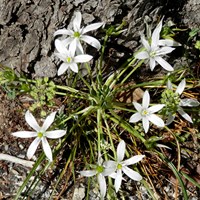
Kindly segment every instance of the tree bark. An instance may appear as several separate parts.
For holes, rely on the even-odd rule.
[[[80,10],[83,15],[83,25],[95,22],[104,21],[107,25],[112,24],[120,24],[123,19],[127,21],[127,31],[115,41],[112,41],[113,45],[119,45],[124,50],[130,53],[138,46],[139,36],[139,31],[144,30],[144,17],[149,15],[149,19],[153,22],[157,22],[162,15],[167,15],[168,17],[177,18],[174,13],[178,14],[183,17],[184,13],[185,15],[184,22],[188,24],[192,23],[195,25],[200,23],[200,15],[191,15],[190,13],[196,12],[198,7],[200,11],[200,3],[196,0],[190,0],[187,2],[184,0],[171,1],[161,0],[81,0],[6,0],[0,0],[0,63],[7,66],[16,68],[19,71],[23,71],[27,73],[31,73],[32,76],[43,76],[54,77],[56,74],[56,68],[58,61],[54,55],[54,39],[53,34],[57,29],[67,27],[73,15],[74,11]],[[100,41],[102,36],[96,32],[95,35]]]

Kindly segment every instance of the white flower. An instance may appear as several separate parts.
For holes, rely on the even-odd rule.
[[[141,41],[142,43],[145,48],[146,49],[136,54],[135,57],[138,59],[148,59],[150,63],[150,69],[153,71],[156,65],[156,62],[161,65],[164,69],[168,71],[172,71],[174,70],[172,66],[166,61],[162,58],[162,56],[172,52],[175,49],[171,47],[168,47],[174,44],[171,40],[167,39],[168,40],[160,40],[160,34],[162,27],[162,19],[153,32],[152,35],[151,41],[146,40],[143,34],[141,36]],[[164,46],[165,47],[160,47],[160,46]]]
[[[52,152],[50,147],[46,138],[56,139],[61,137],[65,135],[66,131],[65,130],[61,130],[47,131],[47,130],[53,122],[56,114],[56,112],[51,113],[45,120],[42,127],[39,126],[36,120],[32,114],[28,110],[25,115],[25,118],[26,122],[36,131],[20,131],[12,133],[12,135],[18,137],[23,138],[36,137],[29,147],[27,152],[27,156],[30,160],[31,159],[35,152],[41,140],[42,142],[42,146],[45,154],[50,161],[52,161]]]
[[[137,155],[130,158],[124,161],[123,161],[125,153],[125,142],[122,140],[121,140],[117,148],[117,161],[113,161],[111,160],[104,162],[104,165],[105,167],[110,169],[115,168],[116,170],[116,172],[112,173],[110,176],[115,179],[114,185],[115,187],[116,192],[118,192],[119,188],[120,188],[123,177],[122,178],[122,173],[124,173],[133,180],[138,181],[142,180],[142,176],[137,172],[133,170],[126,166],[132,165],[142,160],[145,156],[146,155]]]
[[[142,105],[136,102],[133,102],[133,104],[135,108],[138,112],[132,115],[130,118],[129,122],[134,123],[140,121],[138,120],[142,120],[143,127],[145,131],[145,133],[147,133],[149,129],[149,121],[150,121],[154,124],[159,127],[164,127],[164,123],[163,120],[156,115],[154,113],[160,110],[165,106],[164,104],[160,104],[149,107],[150,100],[150,96],[147,90],[144,93],[142,103]]]
[[[75,56],[75,50],[74,46],[70,46],[69,49],[65,46],[63,42],[57,39],[55,41],[55,46],[58,52],[54,54],[63,61],[63,62],[59,68],[58,71],[58,75],[60,75],[64,73],[69,67],[73,72],[78,73],[78,67],[77,63],[84,63],[90,61],[92,58],[92,56],[85,54]]]
[[[188,122],[193,123],[191,117],[184,111],[182,107],[186,106],[189,107],[195,107],[200,105],[200,104],[196,99],[192,99],[187,98],[183,99],[180,99],[180,101],[178,107],[177,106],[177,111],[182,117],[188,121]],[[186,85],[186,82],[184,78],[179,84],[177,87],[176,91],[174,92],[180,96],[183,92]],[[175,116],[175,114],[170,114],[168,117],[167,122],[166,124],[168,125],[174,120]],[[171,81],[168,78],[167,87],[167,88],[172,90],[173,89]]]
[[[105,176],[107,176],[113,173],[115,169],[113,168],[105,168],[103,165],[103,160],[100,154],[98,157],[98,160],[97,165],[95,165],[93,170],[88,170],[80,171],[80,173],[82,176],[91,177],[96,175],[97,177],[97,179],[100,189],[101,198],[103,199],[105,197],[106,193],[106,183]]]
[[[94,47],[99,50],[101,47],[101,46],[98,40],[93,37],[86,35],[85,34],[90,31],[96,30],[97,29],[103,25],[103,23],[94,23],[85,27],[81,27],[82,16],[80,12],[76,12],[75,14],[75,18],[73,20],[73,29],[61,29],[57,30],[54,34],[54,36],[60,35],[64,35],[62,34],[69,36],[65,41],[65,44],[68,45],[73,46],[75,45],[78,51],[82,54],[84,53],[83,48],[80,42],[81,41],[83,41]]]

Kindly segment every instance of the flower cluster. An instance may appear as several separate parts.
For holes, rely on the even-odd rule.
[[[166,61],[162,58],[165,55],[170,53],[175,49],[169,46],[171,46],[177,45],[172,40],[168,39],[160,39],[160,34],[162,27],[162,20],[161,20],[155,29],[152,34],[152,38],[150,40],[146,40],[144,35],[142,33],[141,36],[141,41],[145,49],[135,55],[136,58],[139,59],[147,59],[149,62],[151,71],[153,71],[156,65],[156,62],[161,65],[164,69],[168,71],[172,71],[174,70],[172,66]]]
[[[168,125],[173,122],[173,121],[175,117],[177,111],[182,117],[188,121],[188,122],[193,123],[191,117],[184,111],[182,107],[196,107],[200,105],[200,104],[196,99],[192,99],[188,98],[182,99],[180,97],[184,90],[186,85],[186,82],[184,78],[179,84],[176,89],[174,93],[173,89],[172,84],[170,80],[168,80],[167,85],[167,89],[162,93],[162,97],[161,101],[166,104],[166,106],[164,110],[166,114],[168,117],[166,124]]]
[[[57,30],[54,34],[54,36],[60,35],[64,35],[68,36],[68,37],[62,40],[56,39],[55,42],[55,46],[58,53],[55,53],[56,56],[63,61],[63,62],[58,70],[58,75],[62,75],[69,67],[73,72],[78,73],[78,67],[77,63],[82,63],[89,62],[92,58],[92,56],[85,54],[81,43],[83,41],[90,45],[99,50],[101,46],[99,41],[93,37],[84,34],[97,29],[103,25],[103,23],[95,23],[81,28],[82,16],[80,12],[76,12],[72,24],[73,25],[72,29],[68,28],[69,29],[61,29]]]
[[[97,175],[97,179],[99,184],[100,190],[101,198],[104,198],[106,194],[106,183],[105,176],[109,176],[115,179],[114,185],[116,193],[117,192],[118,192],[120,188],[122,181],[124,178],[122,177],[124,172],[129,178],[133,180],[138,181],[142,180],[142,176],[137,172],[128,167],[127,166],[135,164],[140,161],[146,156],[144,155],[137,155],[123,161],[125,153],[125,141],[121,140],[117,148],[117,157],[115,161],[111,160],[110,160],[103,162],[103,158],[99,155],[98,161],[96,166],[95,164],[95,170],[88,170],[82,171],[79,173],[83,176],[90,177]]]

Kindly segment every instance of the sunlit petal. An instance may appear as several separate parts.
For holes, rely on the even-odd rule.
[[[165,70],[169,71],[173,71],[174,70],[172,66],[166,61],[162,58],[158,56],[159,57],[155,57],[155,59]]]
[[[156,65],[155,59],[154,58],[150,58],[150,67],[151,71],[153,71]]]
[[[47,138],[56,139],[62,137],[66,134],[66,131],[64,130],[55,130],[53,131],[47,131],[45,135]]]
[[[73,26],[75,33],[76,31],[79,32],[81,24],[82,18],[82,16],[80,12],[79,11],[75,13],[75,17],[73,21]]]
[[[148,108],[150,101],[150,96],[148,91],[147,89],[144,93],[142,101],[142,106],[144,110],[144,108],[147,109]]]
[[[156,53],[157,56],[164,55],[165,55],[172,52],[175,48],[169,47],[161,47]]]
[[[37,136],[37,132],[29,131],[20,131],[12,133],[12,135],[17,137],[24,138],[36,137]]]
[[[121,185],[122,179],[122,170],[117,170],[117,171],[114,184],[115,190],[117,192],[118,192]]]
[[[35,138],[33,142],[31,144],[28,149],[27,154],[28,159],[31,159],[35,153],[36,150],[41,140],[41,138],[37,138],[39,137]]]
[[[149,108],[148,109],[148,110],[150,113],[154,113],[162,109],[165,105],[166,104],[157,104],[159,105],[155,105]]]
[[[165,126],[164,122],[161,118],[154,114],[149,115],[151,116],[147,116],[148,120],[152,122],[154,124],[159,127],[164,127]]]
[[[65,34],[64,35],[66,34],[67,35],[72,35],[72,32],[70,30],[64,29],[61,29],[57,30],[54,34],[54,36],[61,35]]]
[[[79,63],[89,62],[93,57],[87,54],[82,54],[84,55],[79,55],[75,57],[74,58],[74,62]]]
[[[149,54],[145,51],[140,51],[142,52],[137,52],[139,53],[135,54],[135,58],[140,59],[145,59],[149,58]]]
[[[62,63],[59,68],[58,71],[58,76],[62,75],[69,67],[69,64],[63,63]]]
[[[44,137],[42,137],[42,144],[44,152],[46,156],[50,161],[51,163],[52,161],[52,152],[48,142],[46,138]]]
[[[41,130],[39,129],[41,129],[33,115],[31,114],[29,110],[28,110],[25,115],[25,119],[28,124],[35,130],[38,132]]]
[[[146,155],[138,155],[134,156],[122,162],[122,164],[126,166],[135,164],[136,163],[142,160],[145,156]]]
[[[63,53],[67,52],[67,48],[66,47],[64,43],[63,45],[63,42],[61,40],[57,39],[55,41],[55,46],[57,50],[59,53]]]
[[[172,39],[163,39],[159,40],[159,43],[158,44],[162,46],[181,46],[181,44],[177,42]]]
[[[141,41],[143,45],[147,51],[150,51],[150,47],[151,48],[148,41],[146,40],[143,34],[141,34]]]
[[[184,78],[179,84],[176,90],[176,93],[180,94],[178,95],[182,94],[183,90],[184,91],[186,84],[186,82]]]
[[[76,73],[78,73],[78,65],[75,63],[71,63],[69,66],[72,71]]]
[[[173,89],[171,81],[168,79],[167,84],[167,88],[172,90]]]
[[[142,179],[142,177],[138,172],[134,171],[128,167],[124,166],[122,169],[125,174],[133,180],[137,181],[141,181]]]
[[[97,171],[95,170],[83,170],[85,171],[80,171],[80,174],[83,176],[87,177],[91,177],[97,174]]]
[[[53,122],[55,118],[56,112],[51,113],[50,115],[48,115],[43,124],[42,129],[44,131],[46,131],[50,126]]]
[[[180,108],[179,107],[178,112],[182,117],[188,121],[188,122],[193,123],[192,118],[182,109]]]
[[[199,100],[186,98],[185,99],[181,99],[179,106],[180,104],[180,106],[195,107],[199,106],[200,104],[198,101]]]
[[[84,41],[98,50],[101,48],[101,45],[99,41],[93,37],[92,36],[84,35],[80,38]]]
[[[104,198],[106,194],[106,183],[105,178],[102,174],[98,174],[97,177],[98,182],[99,184],[101,197]]]
[[[134,123],[139,121],[143,118],[142,117],[140,113],[136,113],[132,115],[129,120],[130,123]]]
[[[162,27],[162,19],[158,24],[157,26],[154,30],[152,34],[152,46],[157,46],[159,43],[160,34]]]
[[[142,120],[142,124],[145,131],[145,133],[147,133],[149,129],[149,120],[145,117],[143,117]]]
[[[135,102],[133,102],[133,104],[135,108],[138,112],[141,112],[143,108],[142,107],[139,103]]]
[[[96,30],[97,29],[101,27],[104,23],[100,22],[98,23],[94,23],[85,27],[82,32],[84,34],[90,31]]]
[[[124,159],[125,151],[125,142],[122,140],[121,140],[117,147],[117,161],[120,162]]]

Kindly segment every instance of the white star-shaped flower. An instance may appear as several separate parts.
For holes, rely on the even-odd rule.
[[[12,135],[18,137],[23,138],[36,137],[29,147],[27,152],[27,156],[30,160],[31,159],[35,152],[41,140],[42,142],[42,146],[45,154],[50,161],[52,161],[52,152],[50,147],[46,138],[55,139],[59,138],[65,135],[67,131],[63,130],[59,130],[47,131],[47,130],[53,122],[56,114],[56,112],[51,113],[45,120],[41,128],[40,126],[39,126],[36,120],[32,114],[31,115],[30,111],[27,111],[25,115],[25,118],[26,122],[36,131],[20,131],[12,133]]]
[[[190,116],[184,111],[182,107],[196,107],[200,105],[200,103],[195,99],[186,98],[184,99],[180,99],[180,100],[179,104],[177,108],[177,112],[185,119],[189,122],[192,123],[193,123],[193,122]],[[180,96],[183,92],[185,88],[186,84],[186,82],[184,78],[179,84],[177,87],[176,91],[174,92]],[[167,122],[166,124],[168,125],[173,122],[174,118],[175,118],[175,114],[173,114],[171,113],[168,117]],[[172,84],[170,80],[168,78],[167,87],[168,89],[173,90]]]
[[[106,183],[105,176],[107,176],[113,173],[115,169],[113,168],[105,168],[103,165],[103,160],[100,154],[99,154],[98,158],[97,165],[93,165],[94,169],[92,170],[88,170],[80,171],[80,173],[82,176],[91,177],[96,175],[100,190],[101,197],[103,200],[106,194]]]
[[[66,45],[68,46],[69,45],[76,46],[77,50],[75,50],[79,53],[83,54],[83,48],[81,44],[81,41],[83,41],[87,43],[95,48],[99,50],[101,47],[100,42],[92,36],[84,35],[90,31],[96,30],[97,29],[103,25],[103,23],[94,23],[89,25],[85,27],[81,27],[82,17],[81,13],[80,12],[76,12],[75,14],[75,18],[74,18],[72,23],[73,25],[73,29],[61,29],[57,30],[54,34],[54,36],[61,35],[65,35],[69,36],[68,38],[64,40]]]
[[[135,57],[138,59],[148,59],[150,63],[150,69],[153,71],[156,65],[156,62],[161,65],[164,69],[168,71],[172,71],[174,70],[172,66],[166,61],[162,58],[165,55],[172,52],[175,49],[171,47],[170,46],[174,44],[171,40],[168,39],[164,40],[160,40],[160,34],[162,27],[162,19],[155,29],[152,34],[152,37],[150,41],[146,40],[143,34],[141,34],[141,41],[143,45],[145,48],[144,50],[136,54]]]
[[[145,156],[146,155],[137,155],[130,158],[124,161],[123,161],[125,153],[125,142],[122,140],[121,140],[117,148],[117,160],[115,161],[110,160],[104,162],[104,166],[108,169],[113,169],[113,168],[117,171],[113,173],[110,176],[115,179],[114,185],[116,192],[118,192],[121,185],[122,179],[123,179],[122,174],[123,173],[124,173],[133,180],[138,181],[142,180],[142,176],[137,172],[133,170],[126,166],[132,165],[142,160]]]
[[[55,46],[58,52],[54,54],[64,62],[60,65],[60,66],[58,70],[58,75],[62,75],[69,67],[73,72],[78,73],[78,67],[77,63],[82,63],[89,62],[92,58],[92,56],[90,55],[84,54],[75,56],[75,46],[70,45],[69,50],[66,46],[63,42],[63,41],[56,39],[55,42]]]
[[[160,110],[165,106],[164,104],[160,104],[149,107],[150,100],[150,96],[147,90],[144,93],[142,101],[142,105],[136,102],[133,102],[133,104],[135,108],[138,112],[132,115],[130,118],[129,122],[134,123],[139,121],[142,120],[143,127],[145,131],[145,133],[147,133],[149,129],[149,121],[156,125],[156,126],[160,127],[164,127],[164,121],[156,115],[154,113],[159,111]]]

